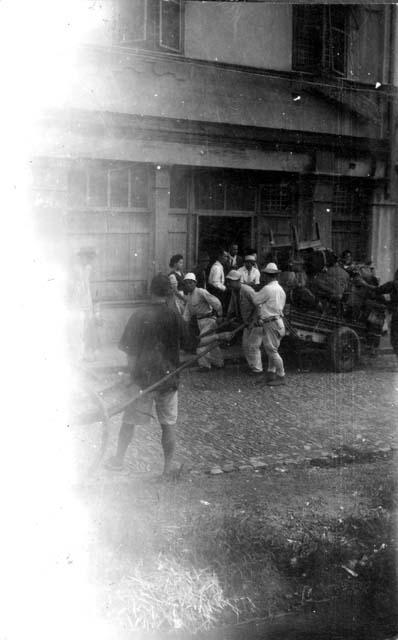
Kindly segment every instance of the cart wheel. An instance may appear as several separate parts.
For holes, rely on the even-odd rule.
[[[329,359],[333,370],[339,372],[345,372],[352,371],[359,360],[360,356],[360,342],[357,333],[353,330],[347,327],[340,327],[334,331],[330,336],[328,345]]]

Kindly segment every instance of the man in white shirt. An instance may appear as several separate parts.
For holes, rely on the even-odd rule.
[[[227,288],[225,284],[225,276],[224,267],[226,266],[228,259],[228,254],[224,249],[220,249],[217,254],[217,258],[211,267],[208,279],[208,290],[219,299],[224,307],[226,307],[229,298]]]
[[[286,300],[286,295],[283,289],[279,284],[277,279],[280,272],[275,263],[270,263],[262,270],[261,280],[265,285],[262,289],[254,294],[253,301],[258,307],[258,329],[251,332],[251,347],[250,351],[252,360],[251,365],[252,370],[262,372],[262,367],[260,347],[262,342],[268,358],[268,385],[277,386],[285,384],[285,374],[283,361],[278,352],[281,340],[285,334],[285,328],[283,320],[283,311]]]
[[[244,259],[244,266],[240,267],[238,270],[241,276],[241,282],[244,284],[251,285],[251,286],[260,284],[260,272],[255,265],[256,259],[254,255],[246,255]]]

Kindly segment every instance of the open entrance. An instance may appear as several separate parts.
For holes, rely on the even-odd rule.
[[[213,259],[215,256],[218,248],[223,247],[228,250],[229,245],[233,243],[238,244],[240,253],[252,246],[252,217],[200,215],[198,218],[198,251],[207,251]]]

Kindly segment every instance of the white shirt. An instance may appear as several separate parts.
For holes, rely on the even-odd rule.
[[[206,290],[201,288],[196,287],[193,292],[189,293],[187,297],[187,304],[183,313],[184,320],[189,321],[192,317],[201,318],[208,316],[214,310],[218,316],[222,316],[222,306],[220,301]]]
[[[210,270],[208,281],[208,285],[209,284],[218,289],[222,291],[226,291],[224,270],[222,265],[219,261],[215,261]]]
[[[245,284],[253,284],[257,285],[260,284],[260,272],[257,268],[253,266],[249,272],[245,265],[238,269],[238,271],[241,275],[241,282]]]
[[[264,319],[274,316],[281,316],[286,302],[286,295],[283,289],[276,280],[273,280],[259,291],[254,294],[253,300],[255,304],[259,306],[259,318]]]

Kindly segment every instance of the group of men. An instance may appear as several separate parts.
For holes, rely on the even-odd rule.
[[[285,376],[283,362],[278,352],[280,342],[285,333],[283,319],[283,311],[286,300],[286,294],[278,282],[278,276],[280,272],[275,263],[270,263],[261,271],[261,280],[262,288],[257,292],[249,285],[243,282],[239,270],[233,269],[228,272],[225,278],[225,286],[230,295],[228,307],[225,315],[227,320],[238,326],[243,324],[242,348],[249,369],[249,373],[256,376],[262,373],[261,344],[268,357],[267,383],[273,386],[285,384]],[[205,289],[198,287],[195,274],[192,272],[185,275],[184,280],[186,284],[187,298],[183,317],[187,322],[196,321],[199,329],[199,336],[216,331],[219,319],[223,317],[223,308],[220,299]],[[223,367],[221,351],[217,347],[199,360],[199,367],[205,371],[210,369],[212,364],[217,367]]]
[[[195,337],[199,366],[208,371],[212,366],[223,367],[223,358],[218,342],[233,337],[234,331],[217,333],[216,329],[223,318],[223,308],[221,300],[206,289],[198,286],[198,280],[194,271],[183,276],[185,296],[185,306],[182,315],[171,301],[175,292],[170,276],[158,275],[153,278],[150,288],[151,302],[147,307],[137,310],[129,320],[122,336],[119,346],[127,355],[130,374],[135,387],[142,395],[124,411],[115,457],[108,460],[107,467],[112,470],[122,470],[126,451],[134,435],[135,425],[148,422],[154,404],[162,433],[161,440],[164,457],[164,477],[173,477],[177,471],[172,466],[176,442],[175,427],[178,415],[178,372],[180,347],[189,349],[192,342],[191,321],[196,320],[199,335]],[[283,361],[278,352],[280,342],[285,333],[283,314],[286,296],[278,281],[279,271],[275,263],[269,263],[261,272],[261,289],[256,292],[253,287],[243,282],[238,269],[232,269],[225,275],[224,286],[231,293],[226,318],[237,326],[243,325],[242,347],[251,375],[260,376],[264,373],[260,349],[262,344],[268,357],[267,383],[272,386],[285,385],[285,375]],[[154,385],[159,385],[150,393],[141,393]],[[214,341],[210,351],[207,347],[209,341]]]

